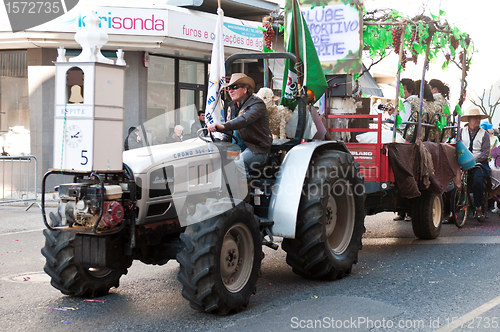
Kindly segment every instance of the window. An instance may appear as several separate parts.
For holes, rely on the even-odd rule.
[[[185,60],[179,60],[179,82],[183,83],[200,84],[204,85],[206,76],[205,74],[204,63],[200,62],[191,61]]]
[[[175,121],[175,59],[171,58],[156,56],[151,55],[148,71],[147,98],[147,119],[156,128],[150,128],[155,134],[157,143],[166,143],[170,128]],[[157,118],[151,122],[149,120]]]

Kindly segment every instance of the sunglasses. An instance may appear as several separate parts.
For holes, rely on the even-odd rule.
[[[241,88],[245,87],[241,85],[235,85],[227,87],[228,92],[229,91],[236,90],[240,88]]]

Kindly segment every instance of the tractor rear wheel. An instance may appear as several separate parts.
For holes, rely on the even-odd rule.
[[[307,178],[305,179],[298,213],[295,239],[284,239],[282,247],[287,253],[286,262],[291,266],[294,273],[311,278],[322,278],[332,280],[340,278],[350,273],[353,264],[357,263],[358,252],[362,246],[361,239],[365,230],[364,223],[365,215],[363,181],[359,174],[359,166],[349,153],[338,151],[323,151],[315,153],[311,161]]]

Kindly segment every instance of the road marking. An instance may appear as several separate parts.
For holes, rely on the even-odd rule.
[[[413,238],[363,238],[362,241],[363,245],[394,245],[423,244],[427,245],[438,244],[500,244],[500,236],[464,236],[462,237],[440,237],[436,239],[432,240],[424,240]]]
[[[464,324],[486,312],[499,304],[500,304],[500,296],[479,307],[470,312],[454,321],[435,331],[436,332],[449,332],[454,330],[460,327],[463,327]]]
[[[40,229],[24,231],[14,232],[10,233],[0,234],[0,236],[4,236],[20,234],[26,233],[37,232],[41,232],[46,228],[42,228]]]

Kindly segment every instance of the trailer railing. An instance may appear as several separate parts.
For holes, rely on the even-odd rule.
[[[38,189],[37,185],[38,181],[38,165],[37,158],[32,155],[28,155],[24,156],[0,156],[0,204],[20,202],[33,202],[26,210],[27,210],[34,204],[40,205],[37,202],[37,197]]]
[[[360,174],[364,176],[365,182],[374,182],[378,183],[389,182],[394,182],[394,176],[388,160],[388,151],[384,148],[384,144],[382,142],[382,115],[380,114],[375,115],[367,114],[329,114],[327,119],[377,119],[377,128],[329,128],[329,132],[346,132],[355,133],[376,132],[377,139],[375,143],[345,143],[351,153],[360,166]]]

